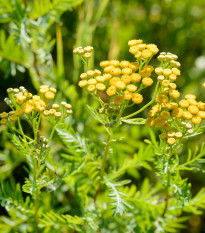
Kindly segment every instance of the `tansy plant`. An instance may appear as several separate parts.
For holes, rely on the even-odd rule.
[[[73,121],[66,118],[72,113],[70,104],[62,101],[60,105],[52,102],[55,97],[56,89],[45,85],[40,86],[39,95],[33,95],[23,87],[8,90],[8,97],[4,100],[10,107],[12,111],[1,113],[1,125],[7,126],[10,140],[26,159],[28,166],[28,177],[22,187],[17,183],[16,190],[3,181],[0,196],[1,203],[7,211],[9,218],[3,218],[0,222],[1,226],[6,228],[0,232],[30,232],[71,232],[142,233],[179,232],[189,218],[188,213],[194,214],[195,218],[205,209],[205,190],[201,189],[193,198],[191,194],[191,185],[186,178],[182,178],[182,171],[204,170],[200,163],[204,163],[205,149],[203,145],[193,155],[190,150],[185,161],[181,161],[179,154],[182,146],[188,138],[204,133],[203,121],[205,117],[205,103],[196,100],[196,95],[186,94],[184,99],[178,100],[180,95],[175,82],[180,74],[178,57],[171,53],[162,53],[157,57],[161,64],[157,67],[150,65],[152,57],[159,52],[155,44],[146,44],[141,40],[130,40],[128,44],[130,53],[134,55],[133,61],[108,60],[100,62],[101,69],[89,70],[89,60],[94,47],[88,46],[74,49],[74,54],[79,55],[85,65],[85,70],[80,76],[79,86],[83,88],[83,92],[90,93],[98,104],[98,109],[88,106],[92,115],[106,130],[108,138],[104,146],[103,152],[88,139],[75,132],[69,125]],[[118,132],[123,128],[123,124],[129,124],[133,127],[145,125],[150,134],[150,140],[145,139],[146,144],[142,146],[134,156],[127,158],[125,153],[120,157],[121,165],[119,166],[118,156],[120,143],[124,143],[122,138],[118,139]],[[139,189],[133,179],[127,179],[126,174],[136,175],[139,168],[149,169],[154,177],[152,185],[146,178]],[[53,127],[48,138],[41,134],[45,120]],[[155,84],[152,99],[146,104],[144,94],[150,91],[150,87]],[[145,112],[149,107],[148,118],[136,118],[137,115]],[[61,147],[58,140],[53,138],[55,130],[61,141]],[[127,114],[128,109],[137,109],[131,113]],[[22,189],[28,196],[22,198]],[[8,221],[13,223],[12,227],[7,226]],[[155,138],[155,133],[159,134],[159,138]],[[31,130],[26,133],[26,127]],[[87,101],[87,95],[83,95]]]

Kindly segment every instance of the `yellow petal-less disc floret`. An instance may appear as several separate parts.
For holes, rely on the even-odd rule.
[[[123,68],[128,68],[130,64],[130,62],[125,60],[123,60],[122,62],[121,60],[120,67]]]
[[[135,55],[139,50],[139,48],[136,44],[136,46],[131,46],[129,50],[129,52]]]
[[[88,83],[88,81],[86,80],[80,80],[78,84],[81,88],[86,86]]]
[[[188,111],[193,114],[197,114],[199,112],[199,108],[195,105],[191,105],[188,107]]]
[[[51,92],[56,93],[56,89],[52,87],[48,90]]]
[[[54,99],[55,95],[53,92],[52,92],[49,91],[45,93],[45,98],[51,100],[49,99]]]
[[[139,63],[137,62],[132,62],[129,64],[129,68],[130,68],[134,71],[138,70],[139,66]]]
[[[123,92],[123,96],[124,100],[128,100],[132,99],[132,93],[127,90]]]
[[[140,82],[141,78],[140,74],[136,73],[135,73],[131,74],[130,78],[131,76],[131,81],[134,82]]]
[[[1,119],[0,121],[0,125],[6,125],[7,123],[7,119]]]
[[[120,68],[113,68],[110,72],[111,74],[115,76],[119,76],[121,73],[122,72]]]
[[[172,98],[176,98],[175,99],[179,97],[180,95],[179,91],[175,90],[171,90],[170,89],[169,94]]]
[[[107,89],[106,93],[107,91],[108,96],[112,96],[116,94],[117,92],[117,88],[115,86],[111,86]]]
[[[172,113],[172,117],[173,115],[174,117],[179,118],[183,116],[183,110],[180,108],[175,108]]]
[[[123,82],[127,84],[129,84],[131,81],[131,76],[129,75],[122,75],[121,80]]]
[[[116,85],[115,85],[118,89],[122,90],[126,88],[124,87],[126,86],[124,82],[120,81],[116,82]]]
[[[192,119],[193,115],[188,111],[184,111],[183,114],[183,116],[184,118],[189,120]]]
[[[144,49],[143,51],[142,49],[142,53],[141,56],[146,59],[150,58],[153,54],[152,53],[149,49]]]
[[[155,67],[155,72],[157,75],[161,75],[163,72],[163,71],[162,67],[157,67],[156,69]]]
[[[96,79],[97,82],[103,83],[105,81],[105,77],[101,76],[97,76]]]
[[[175,138],[168,138],[167,141],[168,144],[171,145],[175,144],[176,140]]]
[[[196,115],[192,117],[191,121],[195,124],[200,124],[202,122],[202,118],[200,116]]]
[[[95,89],[96,88],[95,85],[89,85],[87,88],[88,91],[93,92]]]
[[[9,117],[10,121],[14,122],[18,120],[18,116],[14,114]]]
[[[80,76],[81,79],[86,79],[87,77],[87,73],[82,73]]]
[[[54,115],[56,118],[60,118],[62,115],[62,113],[60,112],[55,112]]]
[[[102,83],[97,83],[96,85],[96,89],[102,91],[106,89],[106,86]]]
[[[96,79],[92,78],[94,79],[89,79],[88,82],[89,85],[93,85],[97,84],[97,83]]]
[[[135,92],[137,90],[137,86],[133,85],[134,84],[130,84],[128,85],[127,86],[127,90],[130,92]]]
[[[143,96],[141,94],[137,93],[135,94],[133,94],[132,97],[132,101],[137,104],[140,104],[143,100]]]
[[[102,68],[106,67],[110,65],[110,62],[106,60],[107,61],[104,61],[100,62],[100,65]]]
[[[159,127],[163,127],[165,124],[166,123],[164,118],[160,117],[156,117],[158,118],[155,118],[154,123],[155,126]]]
[[[163,72],[164,75],[167,76],[171,75],[172,74],[172,70],[170,69],[164,69]]]
[[[162,94],[162,95],[157,96],[156,98],[156,102],[161,103],[167,103],[168,101],[168,97],[167,96]]]
[[[154,54],[158,53],[159,49],[158,48],[155,44],[147,44],[147,46],[146,47]]]
[[[181,74],[180,70],[177,68],[172,68],[172,73],[178,76]]]
[[[153,80],[149,77],[146,77],[142,79],[142,82],[144,86],[151,86],[153,84]]]

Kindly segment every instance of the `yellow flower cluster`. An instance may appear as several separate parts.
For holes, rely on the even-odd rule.
[[[82,47],[78,47],[73,50],[73,53],[79,55],[83,56],[84,58],[89,59],[91,56],[91,52],[93,51],[93,47],[91,46],[87,46],[83,48]]]
[[[103,70],[103,74],[98,70],[88,70],[87,72],[80,75],[81,80],[79,82],[79,86],[86,89],[96,95],[101,96],[103,93],[103,96],[107,95],[107,99],[113,100],[115,104],[120,106],[126,101],[132,100],[133,103],[139,104],[143,101],[143,97],[141,94],[137,93],[144,88],[152,85],[154,80],[150,77],[153,70],[154,70],[153,66],[148,65],[148,59],[158,52],[157,46],[153,44],[142,44],[142,40],[132,40],[127,43],[130,47],[130,52],[134,54],[139,52],[143,55],[138,57],[138,61],[134,62],[127,61],[125,60],[121,61],[115,60],[107,60],[100,62],[100,65]],[[149,52],[151,55],[147,56]],[[140,61],[145,61],[144,63]]]
[[[50,109],[48,109],[49,105],[48,101],[54,99],[56,91],[56,89],[48,86],[49,85],[44,85],[40,86],[40,95],[34,95],[29,92],[24,88],[14,89],[10,88],[7,90],[10,98],[6,98],[6,103],[9,103],[9,105],[12,109],[13,110],[8,113],[4,112],[0,114],[0,124],[4,125],[7,124],[7,121],[11,121],[13,122],[17,121],[19,117],[20,117],[24,114],[29,114],[33,112],[39,113],[43,113],[46,116],[50,115],[54,115],[56,118],[60,118],[63,114],[61,112],[56,110],[59,108],[59,105],[54,103]],[[64,102],[63,101],[63,105],[67,110],[67,114],[71,114],[72,112],[71,108],[72,106],[71,105]]]
[[[133,54],[137,60],[138,59],[142,58],[145,59],[149,59],[159,51],[156,45],[154,44],[144,44],[142,40],[140,39],[136,40],[136,39],[134,40],[130,40],[128,43],[128,44],[130,47],[129,52]]]

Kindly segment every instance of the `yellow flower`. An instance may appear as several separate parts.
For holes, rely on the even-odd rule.
[[[168,144],[171,145],[175,144],[176,140],[175,138],[168,138],[167,141]]]
[[[84,56],[87,60],[88,59],[91,57],[91,54],[89,53],[85,53]]]
[[[157,96],[156,98],[156,102],[161,103],[167,103],[168,101],[168,97],[167,96],[162,94],[162,95]]]
[[[189,106],[189,102],[186,100],[184,99],[180,101],[179,104],[182,108],[187,108]]]
[[[201,85],[204,87],[205,87],[205,82]]]
[[[137,104],[140,104],[143,100],[143,96],[141,94],[137,93],[135,94],[133,94],[132,97],[132,101]]]
[[[49,87],[48,86],[44,87],[41,86],[40,89],[40,93],[44,94],[49,91]],[[43,86],[45,86],[44,84]]]
[[[122,75],[121,80],[123,82],[127,84],[131,82],[131,76],[127,75]]]
[[[162,67],[157,67],[156,69],[155,67],[155,72],[157,75],[161,75],[163,72],[163,71]]]
[[[183,116],[183,110],[180,108],[175,108],[172,113],[172,117],[173,115],[174,117],[179,118]]]
[[[151,86],[153,84],[153,80],[151,78],[147,77],[143,78],[142,81],[143,85],[147,86]]]
[[[56,89],[52,87],[48,90],[54,93],[56,93]]]
[[[114,78],[111,78],[109,82],[110,86],[116,86],[116,83],[120,81],[120,78],[116,77],[112,77]]]
[[[16,103],[19,105],[23,104],[23,103],[26,98],[25,96],[21,95],[20,95],[16,97]]]
[[[181,74],[180,70],[174,67],[173,69],[172,67],[172,73],[178,76]]]
[[[115,85],[118,89],[123,90],[125,87],[125,83],[121,81],[116,82],[116,85]]]
[[[137,59],[141,58],[142,54],[139,50],[135,55],[136,60]]]
[[[87,77],[87,73],[82,73],[80,76],[81,79],[86,79]]]
[[[178,104],[174,102],[171,102],[167,104],[168,109],[172,110],[178,107]]]
[[[112,66],[108,66],[104,68],[104,71],[105,73],[109,73],[116,67]]]
[[[156,111],[152,109],[153,110],[148,111],[150,112],[148,113],[149,117],[155,117],[157,113],[157,111]]]
[[[0,125],[6,125],[7,124],[7,120],[5,119],[1,119],[0,121]]]
[[[22,105],[22,109],[26,115],[27,114],[28,114],[32,112],[33,108],[34,107],[30,104],[28,104],[26,103],[23,107]]]
[[[180,95],[179,91],[175,90],[170,90],[169,93],[170,96],[176,99],[176,97],[177,99]]]
[[[131,75],[132,73],[132,69],[130,68],[123,68],[122,70],[122,74],[127,75]]]
[[[172,74],[172,70],[170,69],[165,69],[164,68],[163,73],[165,76],[170,76]]]
[[[154,121],[154,125],[158,127],[163,127],[164,126],[166,122],[165,122],[164,118],[160,117],[157,117]]]
[[[190,105],[188,108],[188,111],[193,114],[197,114],[199,112],[199,108],[198,107],[194,105]]]
[[[132,93],[127,90],[123,92],[123,96],[124,100],[128,100],[132,99]]]
[[[42,113],[46,116],[50,115],[50,111],[46,110]]]
[[[172,89],[176,89],[177,85],[174,83],[170,83],[170,88]]]
[[[54,99],[55,95],[54,93],[49,91],[50,92],[46,92],[45,94],[45,98],[51,100],[49,99]]]
[[[101,83],[97,83],[96,85],[96,89],[102,91],[106,89],[106,86],[105,85]]]
[[[3,111],[0,115],[1,118],[7,118],[8,117],[8,113],[4,112]]]
[[[107,91],[108,96],[112,96],[116,94],[117,92],[117,88],[115,86],[111,86],[107,89],[106,93]]]
[[[171,84],[170,83],[168,80],[163,80],[162,82],[162,86],[167,87]]]
[[[22,109],[17,109],[15,112],[16,117],[17,116],[20,116],[24,114],[22,113],[24,113]]]
[[[120,65],[120,62],[117,60],[111,60],[110,62],[110,66],[111,65],[116,67]]]
[[[183,136],[181,132],[176,132],[175,135],[176,138],[181,138]]]
[[[86,86],[88,83],[88,81],[86,80],[80,80],[78,84],[81,88]]]
[[[193,119],[191,119],[194,124],[200,124],[202,122],[202,118],[200,116],[196,115],[191,118]]]
[[[189,120],[192,119],[193,115],[188,111],[184,111],[183,114],[183,116],[184,118]]]
[[[197,103],[198,106],[200,110],[205,110],[205,103],[204,103],[200,101],[200,102]]]
[[[131,46],[129,50],[129,52],[135,55],[139,50],[139,48],[136,44],[136,46]]]
[[[171,81],[175,81],[177,78],[177,76],[175,74],[171,74],[170,76],[169,74],[169,78]]]
[[[137,62],[132,62],[129,64],[129,68],[130,68],[134,71],[136,71],[139,67],[139,63]]]
[[[131,77],[131,81],[134,82],[140,82],[141,78],[141,77],[138,73],[134,73],[129,77]]]
[[[169,119],[170,117],[170,113],[166,111],[162,111],[160,115],[162,116],[160,117],[163,117],[165,119]]]
[[[175,132],[173,131],[169,131],[168,133],[167,131],[167,136],[170,137],[175,137]]]
[[[142,53],[141,56],[146,59],[150,58],[152,56],[152,52],[148,49],[144,49],[143,51],[142,49]]]
[[[205,111],[199,111],[198,114],[203,120],[205,117]]]
[[[96,79],[97,82],[103,83],[105,81],[105,77],[101,76],[97,76]]]
[[[97,69],[94,70],[95,74],[96,75],[101,75],[101,71]]]
[[[138,48],[141,50],[145,49],[147,45],[145,44],[140,44],[139,43]]]
[[[95,71],[91,70],[88,70],[87,73],[88,78],[89,77],[93,77],[95,75]]]
[[[109,80],[113,77],[112,76],[111,74],[103,74],[103,76],[105,79],[105,81]]]
[[[196,96],[191,94],[187,94],[189,95],[185,95],[185,99],[191,99],[195,100],[196,98]]]
[[[128,41],[128,45],[131,46],[138,45],[142,43],[144,41],[140,39],[137,40],[135,39],[133,40]]]
[[[171,129],[171,125],[168,123],[164,123],[166,124],[162,127],[166,130],[170,130]]]
[[[56,111],[56,109],[50,109],[49,112],[52,116]]]
[[[97,84],[97,83],[96,79],[92,78],[94,79],[89,79],[88,82],[89,85],[93,85]]]
[[[165,140],[167,137],[166,133],[162,133],[159,135],[160,139]]]
[[[196,100],[192,99],[188,99],[186,100],[190,103],[188,104],[195,105],[196,105],[197,107],[198,103]]]
[[[128,61],[123,60],[125,61],[121,61],[120,66],[122,68],[128,68],[130,64],[130,62]]]
[[[54,115],[56,118],[60,118],[62,114],[61,112],[55,112]]]
[[[59,108],[59,105],[58,104],[54,104],[53,103],[52,108],[55,109]]]
[[[154,120],[155,122],[154,118],[148,117],[146,120],[145,124],[149,126],[153,126],[154,124]]]
[[[100,66],[103,68],[109,66],[110,66],[110,62],[106,60],[107,61],[102,61],[100,62]]]
[[[18,116],[14,114],[10,116],[9,115],[9,119],[14,122],[18,120]]]
[[[147,44],[147,46],[146,47],[154,54],[158,53],[159,50],[155,44]]]
[[[131,84],[128,84],[130,85],[127,85],[127,90],[130,92],[134,92],[138,89],[137,88],[135,85]]]
[[[115,96],[114,101],[115,104],[117,105],[121,105],[124,101],[123,96]]]
[[[95,89],[95,85],[89,85],[87,88],[88,91],[93,92]]]
[[[115,68],[113,69],[109,72],[113,75],[117,76],[121,74],[121,72],[122,72],[120,68]]]

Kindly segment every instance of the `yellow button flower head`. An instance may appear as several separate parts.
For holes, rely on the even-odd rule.
[[[179,104],[182,108],[186,108],[189,107],[189,102],[186,100],[184,99],[180,101]]]
[[[97,83],[96,79],[92,78],[94,79],[89,79],[88,82],[89,85],[93,85],[97,84]]]
[[[135,53],[136,55],[139,50],[139,48],[136,44],[136,46],[131,46],[129,50],[129,52],[135,55]]]
[[[180,95],[179,91],[175,90],[170,90],[169,93],[170,96],[176,99],[176,97],[177,99]]]
[[[42,113],[46,116],[50,115],[50,111],[46,110]]]
[[[80,76],[81,79],[86,79],[87,77],[87,73],[82,73]]]
[[[102,83],[97,83],[96,85],[96,89],[102,91],[106,89],[106,86]]]
[[[137,40],[135,39],[132,40],[128,41],[128,45],[131,46],[138,45],[142,43],[144,41],[140,39]]]
[[[122,90],[126,88],[124,87],[126,86],[124,82],[120,81],[116,82],[116,85],[115,85],[118,89]]]
[[[185,95],[185,99],[191,99],[195,100],[196,98],[196,96],[191,94],[187,94],[189,95]]]
[[[97,82],[103,83],[105,81],[105,77],[101,76],[97,76],[96,79]]]
[[[180,70],[176,68],[172,68],[172,73],[178,76],[181,74]]]
[[[142,79],[142,82],[144,86],[151,86],[153,84],[153,80],[149,77],[146,77]]]
[[[127,90],[123,92],[123,96],[124,100],[128,100],[132,99],[132,93]]]
[[[8,113],[4,112],[3,111],[0,115],[1,118],[7,118],[8,117]]]
[[[167,136],[170,137],[175,137],[175,132],[173,131],[169,131],[168,133],[167,131]]]
[[[111,74],[103,74],[103,76],[105,79],[105,81],[109,80],[113,77],[112,76]]]
[[[51,92],[56,93],[56,89],[52,87],[48,90]]]
[[[121,105],[124,101],[123,96],[115,96],[114,101],[115,104],[117,105]]]
[[[170,83],[170,88],[174,90],[175,88],[176,90],[177,85],[174,83]]]
[[[123,82],[127,84],[131,82],[131,76],[127,75],[122,75],[121,80]]]
[[[138,47],[141,51],[142,50],[146,48],[148,46],[145,44],[139,44]]]
[[[10,116],[9,119],[14,122],[18,120],[18,116],[14,114]]]
[[[116,94],[117,92],[117,88],[115,86],[111,86],[107,89],[106,93],[107,91],[108,96],[112,96]]]
[[[93,92],[95,89],[95,85],[89,85],[87,88],[88,91]]]
[[[88,81],[86,80],[80,80],[78,84],[81,88],[86,86],[88,83]]]
[[[91,57],[91,53],[85,53],[84,56],[87,60],[88,59]]]
[[[147,44],[147,46],[146,47],[154,54],[158,53],[159,49],[158,48],[155,44]]]
[[[128,85],[127,86],[127,90],[130,92],[135,92],[137,90],[137,86],[133,85],[134,84],[130,84]]]
[[[97,69],[94,70],[95,74],[96,75],[100,76],[101,75],[101,71]]]
[[[193,115],[188,111],[184,111],[183,114],[183,116],[184,118],[189,120],[192,119]]]
[[[141,94],[137,93],[135,94],[133,94],[132,97],[132,101],[137,104],[140,104],[143,100],[143,96]]]
[[[176,132],[175,135],[176,138],[180,138],[184,135],[180,132]]]
[[[169,119],[170,117],[170,113],[167,111],[162,111],[160,115],[162,116],[160,117],[163,117],[165,119]]]
[[[150,117],[149,116],[146,120],[145,124],[149,126],[153,126],[154,124],[155,119]]]
[[[190,105],[188,108],[188,111],[193,114],[197,114],[199,112],[199,108],[198,107],[194,105]]]
[[[58,104],[54,104],[53,103],[52,108],[55,109],[59,108],[59,105]]]
[[[105,73],[109,73],[116,67],[112,66],[108,66],[104,68],[104,71]]]
[[[164,126],[166,122],[165,122],[164,118],[160,117],[157,117],[154,121],[154,125],[158,127],[163,127]]]
[[[195,105],[196,105],[197,107],[198,103],[196,100],[192,99],[188,99],[186,100],[190,103],[188,104]]]
[[[129,77],[131,77],[131,81],[134,82],[140,82],[141,78],[140,74],[136,73],[134,73]]]
[[[116,67],[120,65],[120,62],[117,60],[111,60],[110,62],[110,66],[111,65]]]
[[[109,66],[110,66],[110,62],[106,60],[107,61],[102,61],[100,62],[100,66],[103,68]]]
[[[25,96],[21,95],[20,95],[16,97],[16,103],[19,105],[23,104],[23,103],[26,98]]]
[[[166,130],[170,130],[171,129],[171,125],[168,123],[164,123],[166,124],[162,127]]]
[[[141,58],[142,54],[141,51],[138,51],[135,55],[136,60],[137,59]]]
[[[163,72],[163,71],[162,67],[157,67],[156,69],[155,67],[155,72],[157,75],[161,75]]]
[[[191,119],[194,124],[200,124],[202,122],[202,118],[200,116],[196,115],[191,118],[193,119]]]
[[[7,120],[5,119],[1,119],[0,121],[0,125],[6,125],[7,124]]]
[[[204,103],[200,101],[200,102],[197,103],[197,107],[198,106],[200,110],[205,110],[205,103]]]
[[[50,109],[49,112],[52,116],[56,111],[56,109]]]
[[[125,60],[123,60],[122,62],[121,60],[120,67],[123,68],[128,68],[130,64],[130,62]]]
[[[169,78],[171,81],[175,81],[177,78],[177,76],[175,74],[171,74],[170,76],[169,74]]]
[[[163,80],[162,82],[162,86],[167,87],[171,84],[170,83],[168,80]]]
[[[119,79],[121,78],[116,77],[112,77],[114,78],[111,78],[109,82],[110,86],[116,86],[116,83],[122,80]]]
[[[168,138],[167,141],[168,144],[171,145],[175,144],[176,140],[175,138]]]
[[[16,117],[17,116],[20,116],[24,114],[22,113],[24,113],[22,109],[17,109],[15,112]]]
[[[160,95],[156,97],[156,102],[161,103],[167,103],[168,101],[168,97],[165,95]]]
[[[142,53],[141,56],[146,59],[150,58],[153,54],[152,53],[149,49],[144,49],[143,51],[142,49]]]
[[[120,68],[113,68],[110,72],[111,74],[115,76],[119,76],[121,73],[122,72]]]
[[[132,73],[132,69],[130,68],[123,68],[122,70],[122,74],[127,75],[131,75]]]
[[[31,113],[34,107],[32,106],[34,105],[28,104],[26,103],[23,107],[22,105],[22,110],[23,110],[25,114],[27,114]]]
[[[54,115],[56,118],[60,118],[62,115],[62,113],[60,112],[55,112]]]
[[[88,70],[87,73],[88,78],[89,77],[93,77],[95,75],[95,71],[91,70]]]
[[[136,71],[139,67],[139,63],[137,62],[132,62],[129,64],[129,68],[130,68],[134,71]]]
[[[167,134],[166,133],[162,133],[159,135],[160,139],[165,140],[167,138]]]
[[[148,113],[149,117],[155,117],[157,113],[157,111],[156,111],[152,109],[153,110],[148,111],[150,112]]]
[[[53,92],[52,92],[49,91],[45,93],[45,98],[51,100],[49,99],[54,99],[55,95]]]
[[[172,117],[173,115],[174,117],[179,118],[183,116],[183,110],[180,108],[175,108],[172,113]]]
[[[202,119],[205,119],[205,111],[199,111],[198,114]]]

